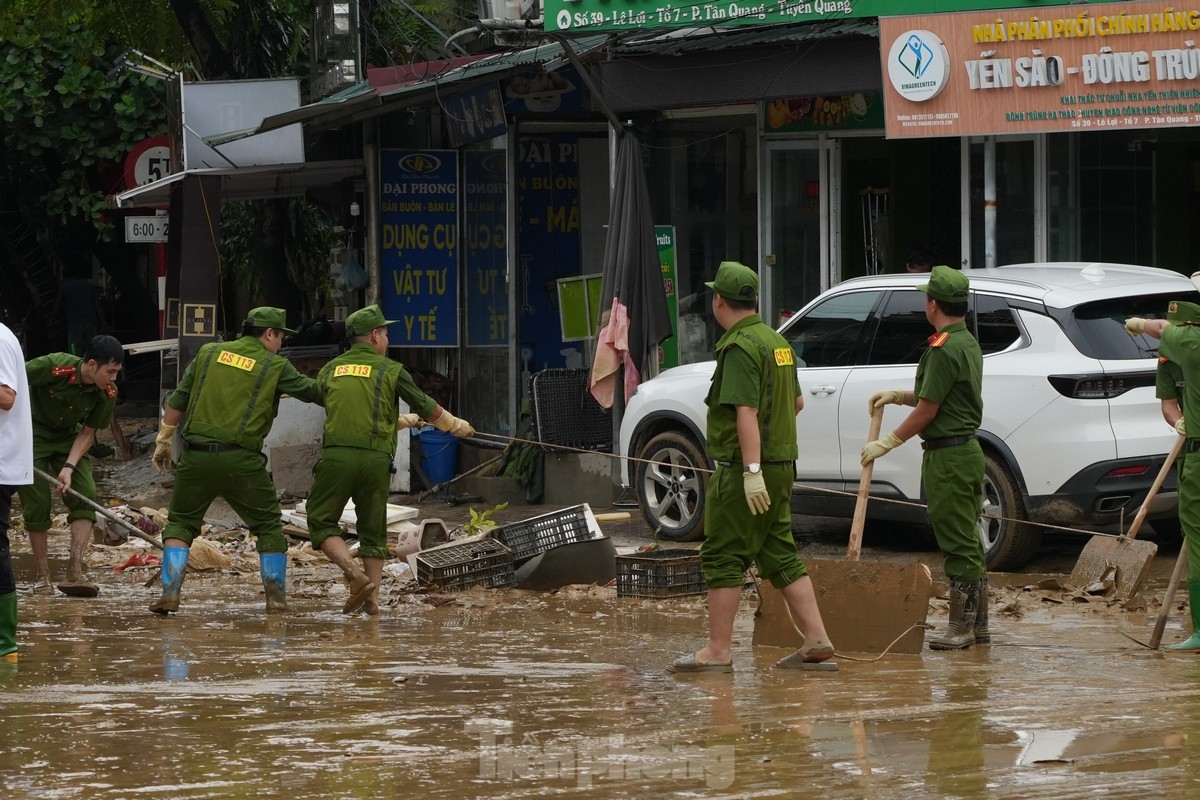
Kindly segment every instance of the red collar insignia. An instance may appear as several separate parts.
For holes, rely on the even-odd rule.
[[[51,371],[52,377],[58,377],[69,376],[69,384],[75,384],[77,376],[77,370],[75,366],[65,365],[67,366],[58,366],[52,367]]]

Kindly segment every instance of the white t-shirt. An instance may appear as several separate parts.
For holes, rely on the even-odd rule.
[[[30,395],[24,357],[19,342],[9,328],[0,323],[0,384],[6,385],[16,392],[15,404],[8,411],[0,410],[0,485],[19,486],[33,483],[33,440]]]

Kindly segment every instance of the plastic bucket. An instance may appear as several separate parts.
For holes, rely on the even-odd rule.
[[[452,434],[428,427],[419,434],[422,455],[420,461],[421,469],[432,484],[441,484],[454,478],[456,473],[458,440]]]

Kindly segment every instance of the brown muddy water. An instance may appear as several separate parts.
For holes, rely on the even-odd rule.
[[[20,595],[20,666],[0,670],[0,798],[348,798],[705,797],[941,798],[1193,797],[1200,793],[1200,658],[1143,651],[1117,631],[1147,638],[1149,615],[1013,595],[1010,613],[993,613],[994,645],[964,652],[885,657],[874,664],[841,660],[839,672],[792,672],[770,667],[785,651],[751,647],[753,596],[748,592],[737,621],[736,674],[671,676],[663,666],[702,645],[705,627],[703,599],[619,600],[612,589],[575,587],[553,594],[477,589],[435,608],[413,595],[394,596],[379,618],[341,615],[342,587],[297,577],[290,614],[266,618],[257,573],[189,576],[180,615],[162,619],[144,610],[157,590],[144,588],[147,573],[92,568],[103,594],[91,601],[48,595]],[[1180,636],[1177,614],[1164,641]],[[929,621],[944,625],[944,601]]]

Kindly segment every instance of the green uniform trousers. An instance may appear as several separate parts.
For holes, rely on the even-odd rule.
[[[386,559],[392,556],[387,546],[386,507],[390,489],[391,456],[386,453],[358,448],[332,446],[324,448],[315,469],[314,483],[306,505],[311,543],[316,550],[329,536],[342,535],[338,523],[349,499],[353,499],[355,506],[356,530],[360,543],[359,556]]]
[[[52,500],[52,488],[46,480],[35,474],[33,483],[18,487],[25,527],[29,531],[47,531],[51,526]],[[86,456],[79,460],[71,479],[71,489],[94,501],[96,497],[96,488],[89,460]],[[72,494],[62,494],[62,500],[68,511],[68,522],[85,519],[95,523],[96,512]],[[34,467],[52,475],[57,476],[66,462],[70,445],[65,452],[34,458]]]
[[[938,546],[944,556],[944,570],[948,580],[970,582],[979,580],[986,572],[986,563],[978,528],[983,493],[984,457],[977,439],[960,445],[924,451],[922,463],[922,479],[927,500],[928,513]]]
[[[234,450],[213,453],[187,449],[177,464],[175,486],[168,511],[168,522],[162,533],[163,539],[178,539],[189,543],[200,534],[204,516],[215,497],[223,497],[257,539],[257,552],[262,553],[284,553],[288,549],[282,533],[282,518],[275,487],[268,474],[261,454],[240,447]]]
[[[1188,563],[1187,572],[1187,582],[1200,581],[1200,459],[1196,457],[1188,458],[1181,457],[1177,463],[1178,475],[1177,481],[1178,491],[1178,517],[1182,528]]]
[[[782,589],[809,573],[798,556],[791,528],[791,495],[795,466],[790,463],[762,464],[764,479],[772,504],[765,514],[751,515],[745,496],[741,464],[728,467],[718,465],[709,482],[706,497],[705,539],[700,549],[700,558],[708,588],[740,587],[745,582],[745,573],[752,563],[756,563],[761,577],[770,581],[775,588]]]

